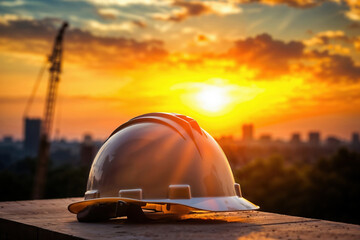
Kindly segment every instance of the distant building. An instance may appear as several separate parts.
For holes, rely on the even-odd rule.
[[[294,144],[300,144],[301,142],[301,135],[298,133],[293,133],[291,136],[290,142]]]
[[[327,138],[326,141],[326,145],[333,148],[338,148],[340,146],[341,142],[341,140],[333,136],[331,136]]]
[[[25,155],[29,157],[33,157],[37,156],[39,146],[41,129],[41,119],[35,119],[26,118],[24,123],[24,125],[25,123],[23,148],[24,148]]]
[[[259,139],[261,142],[266,142],[267,143],[272,141],[272,135],[270,134],[262,134]]]
[[[352,145],[360,145],[360,142],[359,133],[354,133],[356,132],[352,133],[352,140],[351,141]]]
[[[320,133],[318,132],[309,132],[308,138],[309,136],[308,143],[311,145],[319,145],[320,143]]]
[[[351,145],[352,149],[356,151],[360,152],[360,144],[359,133],[354,132],[353,134],[352,132]]]
[[[253,124],[246,124],[242,125],[242,139],[245,141],[252,141],[254,137],[253,138],[254,134],[254,129]]]
[[[225,136],[221,136],[221,137],[216,139],[216,140],[220,145],[220,143],[222,144],[226,144],[233,143],[234,141],[234,139],[232,135],[223,135]]]
[[[95,156],[96,150],[96,146],[93,140],[92,141],[92,136],[88,134],[87,133],[84,137],[82,144],[81,142],[80,156],[80,160],[81,164],[87,166],[91,166],[93,159]]]
[[[12,144],[13,142],[13,137],[11,136],[4,136],[3,139],[3,143],[6,144]]]

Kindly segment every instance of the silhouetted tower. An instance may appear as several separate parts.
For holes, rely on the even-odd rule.
[[[359,133],[354,132],[353,134],[352,132],[351,145],[353,149],[353,150],[360,151],[360,142]]]
[[[273,138],[271,134],[262,134],[259,138],[260,141],[264,143],[268,143],[272,142]]]
[[[301,142],[301,135],[298,133],[293,133],[291,137],[290,142],[294,144],[300,144]]]
[[[58,85],[60,80],[61,66],[62,55],[63,47],[62,49],[64,31],[68,27],[68,23],[64,22],[55,40],[55,41],[52,53],[49,57],[49,61],[50,65],[49,72],[50,73],[49,78],[46,101],[45,106],[44,117],[41,130],[41,136],[39,149],[38,156],[38,160],[33,191],[33,199],[38,199],[42,198],[45,186],[50,145],[50,138],[51,130],[54,114],[57,93]]]
[[[309,144],[315,146],[320,144],[320,133],[318,132],[309,132]]]
[[[245,141],[251,141],[253,140],[254,130],[253,124],[246,124],[242,125],[242,139]]]
[[[335,149],[339,147],[341,143],[341,140],[334,136],[329,136],[326,140],[326,144],[327,146]]]
[[[360,141],[359,134],[354,132],[353,134],[352,132],[352,141],[351,141],[353,145],[360,145]]]

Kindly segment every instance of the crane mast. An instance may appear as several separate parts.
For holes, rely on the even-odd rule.
[[[68,27],[68,23],[64,22],[58,33],[57,38],[56,36],[52,53],[49,57],[48,61],[50,65],[49,72],[49,80],[48,85],[45,105],[44,116],[42,124],[40,141],[38,155],[38,160],[36,169],[36,173],[34,181],[33,195],[33,199],[39,199],[43,198],[44,188],[45,190],[46,179],[48,164],[50,145],[50,137],[52,126],[55,108],[58,85],[60,81],[61,65],[63,46],[63,37],[65,29]]]

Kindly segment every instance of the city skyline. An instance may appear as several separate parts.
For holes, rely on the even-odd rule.
[[[242,129],[239,132],[227,135],[215,136],[216,139],[220,139],[225,137],[230,137],[234,139],[245,141],[249,141],[254,140],[259,141],[264,140],[292,142],[294,138],[298,138],[299,142],[309,142],[310,136],[313,133],[319,134],[319,140],[322,142],[326,142],[330,138],[334,138],[339,140],[343,142],[352,142],[355,134],[359,138],[360,131],[351,131],[348,136],[344,137],[339,136],[335,134],[325,134],[317,129],[312,129],[306,132],[297,131],[293,130],[288,135],[284,137],[280,137],[273,133],[274,132],[259,131],[253,123],[245,123],[238,129]],[[33,146],[38,146],[30,139],[40,139],[40,132],[41,118],[28,118],[24,120],[24,129],[23,134],[19,139],[9,134],[1,136],[0,141],[21,141],[25,143],[24,148],[27,149],[26,145]],[[52,141],[73,141],[80,142],[85,139],[89,137],[95,141],[101,142],[109,136],[101,138],[95,136],[95,138],[91,132],[85,132],[81,135],[76,138],[68,138],[65,136],[58,136],[52,137]],[[35,127],[27,127],[28,125]]]

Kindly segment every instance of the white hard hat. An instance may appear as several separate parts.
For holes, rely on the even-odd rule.
[[[246,200],[241,194],[240,185],[234,182],[234,178],[227,159],[221,148],[217,143],[207,132],[202,129],[194,119],[183,115],[168,113],[150,113],[133,118],[116,129],[105,142],[94,159],[89,175],[85,200],[70,204],[68,208],[70,212],[78,214],[78,219],[84,221],[102,219],[124,215],[132,215],[141,209],[148,217],[185,214],[196,211],[233,211],[258,209],[259,207]],[[118,206],[132,206],[124,212]]]

